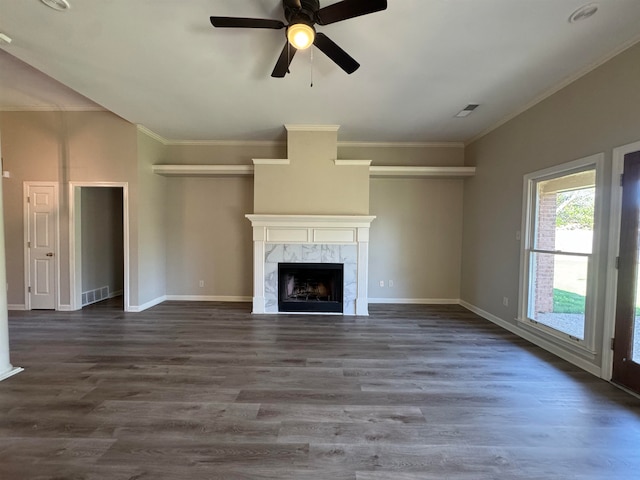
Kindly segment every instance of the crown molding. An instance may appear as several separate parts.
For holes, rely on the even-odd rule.
[[[137,125],[138,129],[149,136],[168,146],[209,146],[232,147],[266,147],[287,146],[287,141],[264,140],[260,141],[252,140],[185,140],[167,139],[145,127],[142,125]],[[355,141],[337,141],[337,148],[465,148],[465,142],[377,142]],[[340,127],[337,125],[285,125],[288,131],[315,131],[319,132],[336,131]]]
[[[38,105],[34,105],[32,106],[0,106],[0,111],[11,112],[22,112],[20,111],[29,112],[89,112],[94,111],[98,112],[107,111],[106,109],[97,105],[95,106],[86,105],[68,106]]]
[[[155,140],[166,146],[168,143],[166,139],[159,135],[142,125],[139,124],[135,126],[137,126],[137,130],[142,133]]]
[[[356,142],[344,141],[342,142],[338,141],[338,147],[371,148],[464,148],[465,146],[464,142]]]
[[[174,146],[210,146],[233,147],[246,147],[250,146],[257,147],[270,147],[287,145],[285,141],[253,141],[249,140],[245,141],[241,140],[235,140],[231,141],[223,140],[167,140],[167,145]]]

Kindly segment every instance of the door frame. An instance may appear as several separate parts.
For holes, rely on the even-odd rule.
[[[28,200],[31,186],[52,186],[54,191],[55,207],[54,231],[55,239],[54,271],[55,293],[54,295],[55,310],[59,310],[60,306],[60,235],[59,223],[60,221],[59,186],[59,182],[39,181],[23,181],[23,235],[24,257],[24,310],[31,311],[31,296],[29,290],[31,283],[31,249],[27,247],[30,236],[30,204]]]
[[[124,268],[123,290],[124,298],[124,312],[131,312],[130,301],[130,272],[129,205],[128,182],[69,182],[69,241],[70,245],[69,254],[69,285],[71,310],[78,310],[82,308],[82,265],[81,242],[81,188],[86,187],[106,187],[122,189],[123,211],[123,246]]]
[[[629,153],[640,151],[640,141],[613,148],[611,180],[609,242],[607,266],[607,279],[602,349],[601,378],[611,382],[613,370],[613,351],[611,347],[611,340],[615,335],[615,325],[617,294],[618,271],[616,267],[616,262],[619,252],[621,214],[622,216],[622,187],[619,182],[624,169],[624,156]]]

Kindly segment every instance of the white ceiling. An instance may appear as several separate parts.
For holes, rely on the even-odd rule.
[[[170,140],[283,140],[283,124],[338,124],[340,141],[363,142],[464,142],[504,121],[640,39],[640,0],[600,0],[598,14],[583,22],[569,23],[569,15],[590,0],[388,0],[388,10],[318,28],[361,63],[361,68],[349,76],[317,50],[311,67],[309,52],[298,52],[285,79],[276,79],[269,76],[284,44],[284,30],[214,29],[208,20],[211,15],[283,19],[281,0],[69,0],[72,9],[60,14],[36,0],[0,0],[0,32],[12,37],[12,44],[0,44],[0,105],[0,109],[95,108],[95,103]],[[453,118],[467,103],[480,103],[480,107],[466,119]],[[331,5],[334,1],[321,1],[321,6]]]

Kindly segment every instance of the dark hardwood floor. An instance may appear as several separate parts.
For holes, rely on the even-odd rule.
[[[213,479],[343,480],[638,479],[640,468],[640,400],[456,306],[371,306],[371,317],[313,316],[251,316],[248,304],[167,302],[142,313],[125,315],[117,304],[107,302],[76,312],[10,312],[11,362],[27,370],[0,383],[0,479],[5,480],[42,479],[68,480]]]

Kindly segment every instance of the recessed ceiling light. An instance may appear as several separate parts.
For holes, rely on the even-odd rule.
[[[580,21],[585,20],[591,17],[598,11],[599,5],[596,3],[591,3],[581,7],[571,14],[569,18],[569,23],[574,23]]]
[[[55,10],[60,11],[65,11],[69,9],[70,5],[68,1],[66,0],[40,0],[42,3]]]

